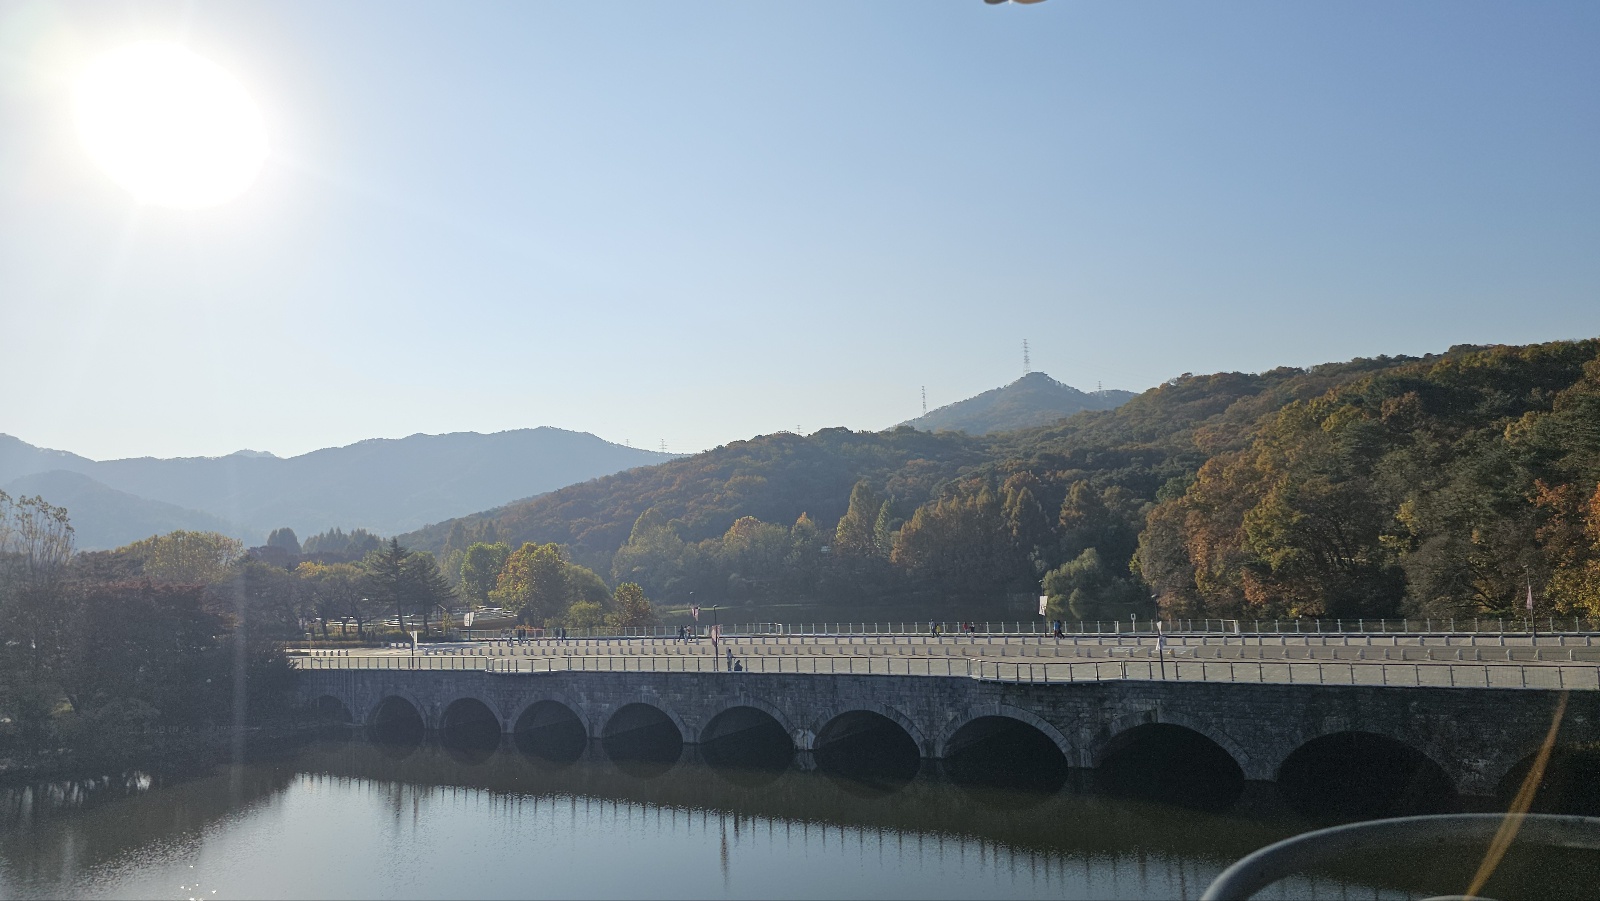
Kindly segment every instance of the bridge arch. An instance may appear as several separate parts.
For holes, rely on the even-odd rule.
[[[669,705],[664,704],[656,695],[633,695],[609,705],[598,711],[595,720],[599,725],[600,731],[599,737],[603,739],[611,735],[611,726],[617,715],[626,709],[634,707],[649,707],[659,712],[676,727],[682,742],[686,744],[694,743],[698,736],[697,730],[691,729],[679,713]]]
[[[470,693],[459,693],[447,696],[438,706],[438,718],[437,729],[444,730],[451,724],[452,708],[462,710],[456,706],[465,702],[473,702],[487,710],[494,718],[498,731],[503,732],[507,731],[507,725],[494,705],[489,701],[477,695]]]
[[[1307,809],[1367,817],[1439,812],[1447,808],[1457,792],[1456,782],[1439,762],[1407,740],[1374,731],[1345,729],[1316,736],[1298,745],[1278,766],[1275,777],[1280,790],[1292,805]]]
[[[616,704],[609,712],[602,725],[599,747],[610,761],[625,773],[642,777],[656,777],[678,763],[688,742],[683,722],[676,712],[655,703],[653,698]]]
[[[980,719],[995,717],[1018,721],[1032,727],[1042,733],[1056,745],[1069,764],[1073,764],[1078,760],[1073,745],[1059,729],[1038,715],[1026,710],[1008,705],[998,703],[969,708],[958,718],[951,721],[940,733],[935,745],[935,757],[948,758],[960,748],[952,747],[951,742],[961,730]]]
[[[537,693],[531,693],[516,704],[505,721],[506,731],[514,731],[519,721],[528,710],[541,703],[553,703],[561,705],[574,715],[583,727],[586,736],[598,738],[598,734],[583,705],[569,694],[558,690],[545,690]]]
[[[451,757],[462,763],[479,764],[489,759],[503,741],[503,729],[499,714],[486,702],[474,695],[462,695],[442,706],[438,716],[438,730],[441,745]]]
[[[433,728],[429,715],[429,708],[413,692],[403,689],[390,688],[382,692],[370,706],[363,717],[362,723],[367,726],[377,725],[379,713],[391,699],[402,701],[410,705],[422,722],[425,729]]]
[[[334,694],[325,692],[312,699],[310,706],[314,715],[319,722],[345,724],[355,723],[355,719],[350,706],[345,700]]]
[[[1120,717],[1122,727],[1097,744],[1093,753],[1095,784],[1113,795],[1142,798],[1196,809],[1226,809],[1240,797],[1250,776],[1233,749],[1214,738],[1212,734],[1163,716]]]
[[[812,718],[809,733],[813,750],[830,725],[842,717],[852,713],[863,712],[876,714],[895,723],[910,737],[923,757],[933,757],[934,748],[923,732],[911,718],[892,706],[865,699],[827,707]]]
[[[1573,743],[1562,741],[1554,744],[1532,794],[1530,810],[1534,812],[1590,816],[1600,816],[1600,743]],[[1522,755],[1504,769],[1493,788],[1495,798],[1508,807],[1530,777],[1540,750],[1536,748]]]
[[[761,712],[772,718],[793,741],[797,733],[794,723],[786,713],[763,699],[747,695],[719,707],[708,713],[697,737],[699,743],[715,740],[718,736],[713,727],[724,715],[740,708],[750,708]]]
[[[1255,759],[1232,737],[1202,720],[1163,708],[1156,710],[1122,715],[1113,719],[1105,733],[1090,745],[1087,756],[1090,764],[1095,767],[1101,767],[1110,753],[1115,751],[1126,739],[1127,734],[1140,727],[1150,725],[1168,725],[1182,727],[1207,739],[1227,753],[1239,767],[1246,779],[1266,780],[1272,778],[1272,773],[1262,771]]]

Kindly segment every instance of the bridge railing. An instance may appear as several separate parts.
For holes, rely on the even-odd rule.
[[[1425,687],[1600,690],[1600,665],[1573,665],[1318,661],[1195,661],[1117,660],[1028,662],[988,660],[968,657],[906,657],[833,654],[783,657],[737,657],[740,670],[730,673],[968,677],[988,681],[1041,684],[1120,680]],[[578,655],[562,657],[481,657],[445,656],[342,657],[338,656],[291,658],[291,666],[308,671],[374,670],[522,674],[565,672],[729,672],[726,658],[707,655],[664,656],[622,655]]]
[[[1544,615],[1500,617],[1437,617],[1394,619],[1342,618],[1310,619],[1240,619],[1162,618],[1161,627],[1170,634],[1284,635],[1353,634],[1579,634],[1600,632],[1600,619],[1590,617]],[[959,621],[955,620],[785,623],[766,622],[720,624],[721,634],[727,637],[779,635],[844,636],[930,635],[936,624],[943,636],[963,635],[962,623],[969,623],[975,636],[1051,634],[1052,624],[1042,617],[1024,620]],[[1134,620],[1063,621],[1064,634],[1103,636],[1154,633],[1156,620],[1143,618]],[[675,638],[677,626],[572,628],[567,630],[567,639],[646,638]],[[515,629],[466,630],[459,633],[469,641],[493,641],[515,634]],[[711,624],[700,622],[689,625],[692,634],[703,639],[709,637]],[[532,638],[551,639],[554,630],[530,627],[525,634]]]

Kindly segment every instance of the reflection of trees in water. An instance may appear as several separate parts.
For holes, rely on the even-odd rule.
[[[686,746],[662,776],[648,777],[619,769],[601,747],[589,746],[574,764],[557,767],[514,751],[501,752],[481,764],[464,764],[431,742],[407,758],[394,759],[362,741],[338,747],[320,747],[300,757],[299,764],[308,770],[368,780],[376,785],[399,786],[395,813],[410,816],[432,791],[481,790],[508,796],[507,803],[614,803],[659,808],[666,817],[700,816],[771,820],[775,829],[793,829],[819,838],[830,830],[884,830],[887,835],[931,833],[965,836],[1004,847],[1054,852],[1069,848],[1104,854],[1143,848],[1226,861],[1298,830],[1294,824],[1265,825],[1253,819],[1175,809],[1164,805],[1063,791],[1022,801],[1015,786],[955,785],[937,767],[924,765],[917,774],[886,793],[882,785],[851,783],[847,778],[794,766],[744,779],[738,770],[714,766],[700,746]]]
[[[141,854],[152,845],[172,845],[195,841],[208,826],[256,807],[290,784],[295,771],[291,765],[220,767],[212,776],[166,779],[137,774],[124,777],[52,783],[0,790],[0,867],[27,883],[63,885],[94,870],[122,865],[124,859]]]
[[[468,761],[431,738],[402,758],[362,740],[313,745],[290,763],[229,770],[144,793],[122,785],[65,786],[42,794],[0,793],[0,870],[27,886],[67,886],[97,869],[132,866],[151,846],[187,847],[211,824],[240,814],[294,783],[380,798],[393,826],[412,832],[464,804],[487,807],[501,822],[603,828],[614,823],[642,824],[661,833],[717,843],[732,858],[751,845],[803,853],[844,847],[870,854],[924,855],[961,868],[980,867],[1061,886],[1063,894],[1082,894],[1120,882],[1115,894],[1197,895],[1217,867],[1306,826],[1259,797],[1222,814],[1078,791],[1038,792],[1019,803],[1017,786],[951,779],[943,766],[928,765],[889,795],[866,792],[838,775],[809,770],[810,755],[796,755],[795,763],[747,780],[712,748],[686,746],[661,776],[645,777],[620,769],[597,744],[561,767],[520,753],[510,741],[482,762]],[[1441,882],[1424,883],[1414,859],[1340,873],[1350,881],[1435,889]],[[1276,797],[1271,785],[1256,783],[1249,794]]]

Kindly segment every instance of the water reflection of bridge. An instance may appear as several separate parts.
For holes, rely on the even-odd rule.
[[[902,860],[912,851],[930,866],[985,867],[1060,886],[1067,896],[1194,897],[1223,866],[1252,850],[1308,828],[1310,821],[1287,810],[1270,785],[1256,785],[1226,811],[1203,811],[1101,791],[1080,782],[1054,791],[1002,790],[947,771],[940,761],[923,760],[906,780],[884,787],[818,768],[788,766],[744,768],[712,763],[697,746],[679,746],[678,757],[641,769],[636,758],[614,759],[600,745],[591,745],[576,759],[558,763],[518,749],[512,739],[474,754],[433,739],[387,746],[359,740],[323,746],[296,760],[304,778],[354,784],[387,797],[398,820],[424,824],[435,810],[473,806],[503,824],[556,821],[580,834],[624,834],[633,827],[721,843],[724,872],[741,836],[810,860],[813,850],[856,848],[869,860],[874,848]],[[1423,872],[1411,854],[1368,855],[1322,872],[1321,892],[1316,877],[1299,877],[1279,886],[1287,897],[1412,895],[1469,878],[1482,849],[1438,849]],[[1595,866],[1580,863],[1578,880],[1563,877],[1562,885],[1583,885]]]
[[[941,836],[973,838],[987,844],[994,855],[1032,851],[1054,856],[1066,848],[1086,860],[1140,848],[1190,859],[1199,856],[1221,864],[1295,831],[1301,823],[1271,797],[1270,786],[1259,787],[1229,815],[1092,792],[1080,785],[1068,790],[1039,791],[995,786],[953,777],[938,761],[923,761],[899,779],[862,780],[827,769],[792,766],[739,767],[712,763],[696,746],[682,746],[676,758],[641,767],[638,759],[615,759],[599,744],[589,746],[576,760],[556,761],[519,751],[511,740],[483,755],[465,755],[437,741],[395,745],[353,740],[319,745],[296,760],[301,771],[430,791],[480,790],[529,803],[636,805],[669,818],[748,825],[833,836],[829,841],[939,841]],[[1276,815],[1265,819],[1258,815],[1264,807]]]

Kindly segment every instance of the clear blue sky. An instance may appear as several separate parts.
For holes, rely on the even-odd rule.
[[[687,452],[782,429],[880,429],[918,414],[920,385],[936,407],[1016,379],[1026,337],[1034,367],[1075,386],[1145,389],[1175,375],[1443,350],[1454,343],[1518,343],[1600,335],[1600,2],[1141,3],[1070,0],[991,8],[979,0],[530,3],[59,3],[13,0],[0,13],[0,433],[98,458],[221,454],[246,447],[288,455],[372,437],[551,425]],[[140,208],[88,160],[70,125],[73,73],[96,54],[139,38],[179,39],[233,73],[265,109],[273,154],[256,186],[231,204],[199,212]]]

